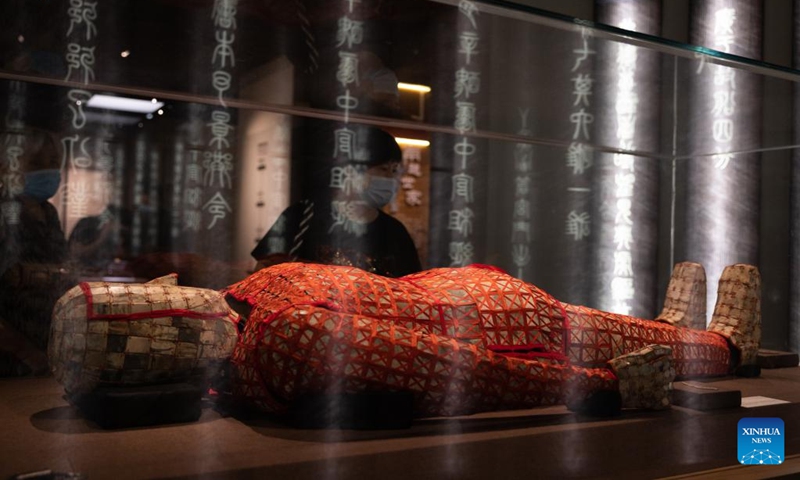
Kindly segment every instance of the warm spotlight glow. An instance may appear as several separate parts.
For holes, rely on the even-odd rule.
[[[159,109],[157,113],[159,114],[157,115],[163,115],[164,113],[163,109]]]
[[[130,50],[125,50],[121,52],[120,55],[122,58],[126,58],[130,56]]]
[[[424,147],[428,147],[430,144],[430,142],[426,140],[413,139],[397,137],[395,139],[398,144],[402,146]]]
[[[422,93],[427,93],[431,92],[431,88],[429,86],[399,82],[397,85],[399,90],[412,91]]]

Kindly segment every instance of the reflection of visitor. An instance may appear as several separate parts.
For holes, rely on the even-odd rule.
[[[98,215],[86,217],[78,221],[69,237],[69,249],[74,259],[85,269],[104,271],[117,255],[119,247],[118,243],[119,221],[118,207],[110,205]]]
[[[348,150],[351,154],[346,161],[335,161],[332,168],[320,168],[313,189],[314,195],[286,209],[251,254],[259,263],[259,268],[288,261],[298,260],[319,263],[356,266],[370,272],[392,277],[397,277],[419,271],[421,266],[414,243],[403,224],[380,209],[389,203],[398,191],[402,157],[401,150],[392,136],[382,130],[371,127],[348,125]],[[313,145],[306,153],[318,164],[344,144],[331,127],[315,130],[307,145]]]
[[[18,223],[12,224],[4,220],[0,226],[0,243],[3,260],[0,264],[0,316],[29,337],[40,347],[45,347],[49,331],[50,317],[55,301],[74,283],[68,265],[70,257],[65,237],[61,227],[56,208],[47,200],[55,195],[61,181],[59,152],[56,141],[50,134],[35,130],[27,139],[22,165],[24,173],[24,190],[13,200],[19,207]]]

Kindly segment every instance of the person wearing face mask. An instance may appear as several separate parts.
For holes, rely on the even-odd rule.
[[[257,269],[289,261],[303,261],[326,264],[355,266],[369,272],[390,277],[399,277],[422,270],[421,265],[412,239],[402,223],[382,210],[392,200],[399,190],[399,179],[402,172],[402,153],[394,138],[386,132],[375,127],[348,125],[348,130],[354,133],[349,155],[340,154],[314,173],[308,187],[314,194],[286,209],[250,254],[258,261]],[[312,131],[304,153],[316,157],[312,164],[318,165],[333,153],[342,150],[336,148],[336,127],[329,125]]]
[[[3,260],[0,264],[0,317],[26,336],[39,348],[45,348],[49,331],[50,317],[54,303],[75,281],[73,277],[68,246],[55,206],[47,200],[55,195],[61,182],[60,155],[57,142],[49,132],[33,130],[26,133],[25,153],[20,162],[23,175],[23,191],[9,201],[0,224],[0,242]]]

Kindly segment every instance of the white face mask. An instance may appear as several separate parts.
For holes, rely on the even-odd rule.
[[[366,188],[361,195],[364,200],[370,205],[376,208],[381,208],[389,203],[395,196],[399,188],[399,183],[395,178],[391,178],[376,176],[370,176],[369,182]]]

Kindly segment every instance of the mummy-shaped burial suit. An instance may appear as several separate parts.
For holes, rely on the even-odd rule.
[[[597,390],[620,390],[624,407],[665,407],[669,385],[674,377],[723,375],[732,369],[731,354],[738,334],[729,329],[721,333],[696,330],[561,303],[548,294],[492,267],[477,266],[431,270],[397,279],[382,278],[353,268],[300,264],[283,264],[260,271],[227,289],[227,295],[252,307],[233,356],[237,394],[270,411],[281,411],[297,396],[310,392],[411,391],[415,396],[418,415],[456,414],[490,410],[521,408],[565,402],[578,403]],[[753,266],[729,266],[728,276],[736,275],[739,296],[725,302],[742,307],[735,316],[750,324],[760,322],[760,316],[750,311],[752,296],[758,297],[759,278]],[[747,338],[747,359],[752,349],[752,330]]]
[[[725,375],[738,363],[752,360],[760,339],[759,280],[756,268],[737,264],[725,271],[726,295],[718,301],[710,331],[692,329],[560,303],[549,294],[491,267],[476,266],[430,270],[398,279],[385,278],[350,267],[289,263],[265,268],[221,292],[175,285],[174,276],[142,284],[82,283],[60,299],[55,309],[49,354],[56,377],[70,392],[86,392],[98,386],[143,384],[209,377],[228,358],[233,363],[234,394],[266,411],[281,412],[304,394],[402,391],[413,393],[417,415],[447,415],[563,403],[578,405],[597,391],[620,392],[624,407],[660,408],[668,405],[667,394],[673,377]]]

